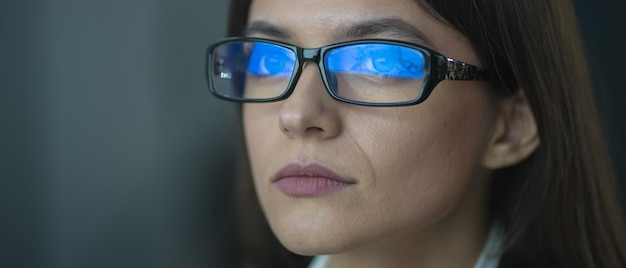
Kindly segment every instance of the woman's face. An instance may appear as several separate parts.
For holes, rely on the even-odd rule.
[[[484,83],[472,81],[444,81],[438,84],[428,99],[419,105],[387,108],[358,106],[334,100],[325,90],[317,65],[307,63],[292,95],[281,102],[243,105],[243,114],[246,142],[256,189],[262,206],[273,231],[287,248],[301,254],[329,254],[342,252],[365,245],[422,231],[452,221],[469,221],[480,212],[487,174],[479,163],[491,136],[493,113]],[[448,57],[480,66],[480,62],[468,41],[460,34],[429,17],[417,4],[409,0],[330,0],[308,1],[280,0],[253,0],[248,23],[262,22],[267,27],[249,32],[250,36],[273,39],[306,48],[319,47],[344,41],[368,38],[380,38],[406,41],[429,47]],[[356,31],[361,35],[346,37],[346,33],[382,19],[395,22],[376,30]]]

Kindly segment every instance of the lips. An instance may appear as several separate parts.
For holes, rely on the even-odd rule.
[[[317,164],[302,165],[298,164],[290,164],[280,169],[276,174],[272,182],[280,191],[289,196],[296,197],[312,197],[321,196],[340,191],[355,184],[354,180],[341,177],[329,169]]]

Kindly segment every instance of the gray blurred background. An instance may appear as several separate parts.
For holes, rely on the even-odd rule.
[[[230,209],[229,201],[232,181],[233,149],[236,144],[235,106],[210,97],[204,79],[204,49],[208,43],[224,36],[227,0],[131,1],[39,0],[3,1],[0,7],[1,34],[0,113],[1,166],[0,267],[227,267],[232,242]]]
[[[233,254],[232,185],[235,146],[239,146],[235,106],[210,98],[203,76],[204,49],[208,43],[225,35],[226,0],[133,1],[43,0],[2,1],[0,7],[0,267],[231,267],[237,256]],[[626,97],[623,74],[625,53],[623,4],[616,0],[592,1],[575,0],[598,94],[598,102],[620,178],[625,178],[626,151],[624,121]]]

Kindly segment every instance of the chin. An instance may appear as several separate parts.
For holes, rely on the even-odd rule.
[[[322,226],[314,226],[311,224],[305,224],[301,223],[292,225],[288,227],[272,228],[279,241],[290,251],[297,254],[307,256],[335,254],[351,250],[359,245],[358,241],[350,238],[347,230],[339,230]],[[293,228],[293,226],[298,226],[298,228]]]
[[[336,254],[351,250],[355,246],[348,243],[343,243],[335,239],[330,239],[329,241],[325,241],[320,239],[314,238],[309,235],[302,235],[300,236],[294,236],[282,239],[281,239],[279,235],[279,241],[290,251],[297,254],[305,256],[325,255],[329,255]]]

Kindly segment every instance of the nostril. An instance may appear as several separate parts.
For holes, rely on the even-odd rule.
[[[291,131],[286,127],[282,127],[282,132],[284,133],[288,133]]]
[[[325,130],[323,128],[317,127],[310,127],[305,130],[306,133],[314,134],[321,133],[321,134],[325,133]]]

